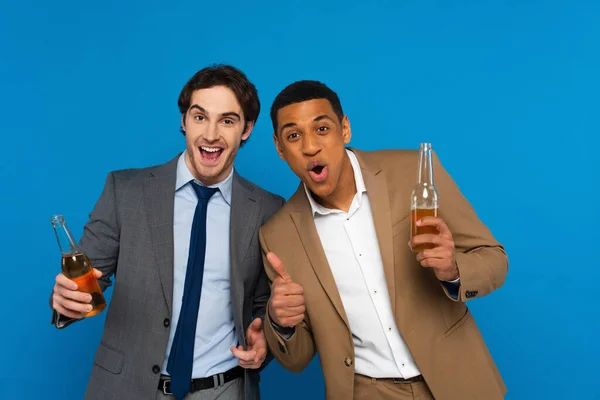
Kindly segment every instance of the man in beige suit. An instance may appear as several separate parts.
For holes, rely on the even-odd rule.
[[[417,176],[418,155],[416,151],[393,150],[366,152],[346,147],[351,138],[350,124],[335,93],[323,84],[313,81],[301,81],[288,86],[275,99],[271,111],[277,151],[302,182],[294,195],[259,231],[266,272],[273,285],[265,325],[266,341],[277,359],[287,370],[301,372],[318,351],[325,380],[327,399],[381,399],[494,400],[504,398],[506,388],[465,301],[489,294],[503,284],[508,267],[505,251],[482,222],[434,154],[435,183],[440,197],[439,217],[427,217],[420,220],[423,225],[435,226],[437,234],[422,234],[410,239],[410,195]],[[433,244],[433,248],[415,254],[411,249],[422,243]]]

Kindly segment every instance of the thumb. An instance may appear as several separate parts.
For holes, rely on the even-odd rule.
[[[95,274],[96,279],[98,279],[102,277],[102,272],[99,270],[95,268],[93,268],[94,276]]]
[[[269,262],[277,274],[284,280],[290,282],[292,282],[292,280],[285,268],[282,261],[280,260],[278,256],[271,252],[267,253],[267,258]]]
[[[252,330],[259,332],[262,328],[262,320],[259,318],[255,318],[249,327]]]

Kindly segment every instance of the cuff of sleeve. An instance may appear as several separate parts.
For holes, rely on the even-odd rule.
[[[456,279],[451,281],[443,281],[441,282],[442,284],[446,289],[449,295],[455,300],[459,299],[458,298],[460,287],[460,277]]]
[[[280,326],[270,319],[270,323],[273,328],[282,338],[286,340],[286,341],[291,339],[295,333],[295,327],[290,328],[288,327],[282,327]]]
[[[70,325],[75,322],[79,321],[79,319],[76,319],[64,316],[60,314],[55,310],[53,310],[53,312],[51,324],[52,324],[58,329],[62,329]]]

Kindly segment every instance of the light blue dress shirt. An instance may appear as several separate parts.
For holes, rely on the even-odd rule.
[[[204,273],[195,339],[192,378],[205,377],[224,372],[238,365],[238,361],[230,351],[230,346],[238,346],[230,296],[230,218],[233,170],[224,181],[212,186],[220,189],[208,201],[206,229],[206,249]],[[187,266],[192,223],[197,201],[197,196],[189,181],[195,180],[185,162],[185,151],[178,160],[174,204],[174,268],[173,313],[171,321],[171,327],[166,356],[162,368],[162,373],[167,375],[166,367],[176,329],[181,307]]]

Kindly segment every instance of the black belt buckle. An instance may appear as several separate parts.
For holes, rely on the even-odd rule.
[[[170,385],[171,379],[165,379],[163,382],[162,388],[163,394],[168,395],[173,395],[173,394],[170,390]]]

